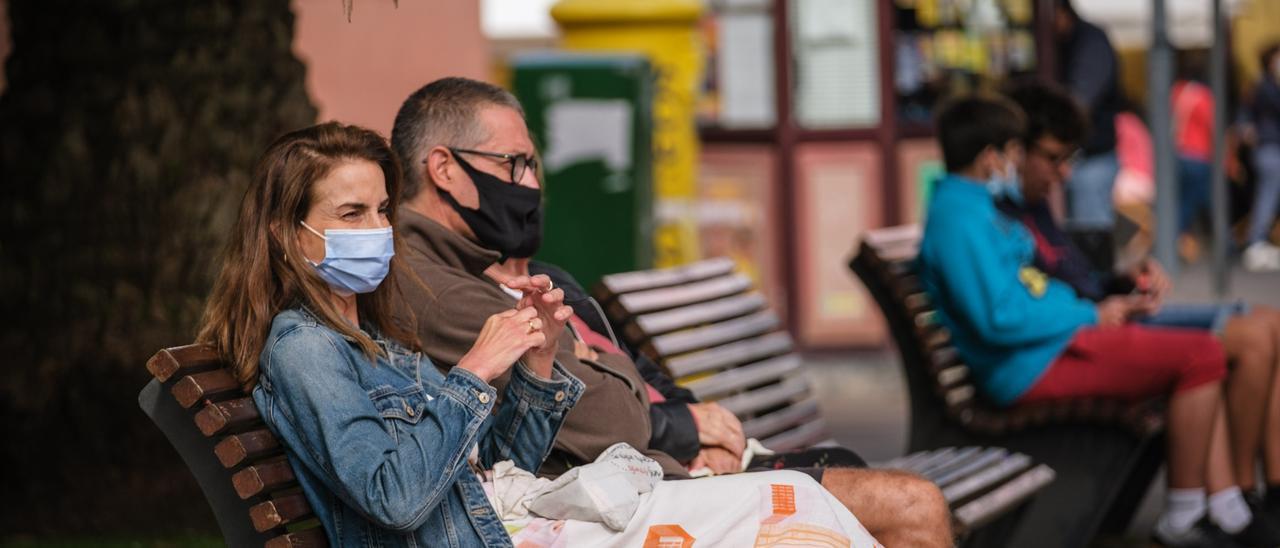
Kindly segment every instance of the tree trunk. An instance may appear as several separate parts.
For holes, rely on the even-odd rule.
[[[190,342],[217,265],[220,251],[257,155],[280,133],[313,123],[316,114],[304,89],[305,66],[292,54],[293,19],[288,0],[225,1],[97,0],[9,0],[13,49],[5,68],[8,87],[0,98],[0,308],[6,326],[0,335],[3,375],[0,379],[0,482],[6,494],[0,529],[7,533],[47,533],[217,531],[211,513],[180,459],[137,407],[136,395],[148,379],[143,363],[156,349]]]

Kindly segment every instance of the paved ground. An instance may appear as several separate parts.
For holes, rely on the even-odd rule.
[[[880,350],[833,355],[809,356],[806,361],[809,374],[835,436],[842,444],[855,450],[870,461],[880,461],[899,456],[904,452],[909,421],[906,390],[896,352],[888,347]],[[1252,274],[1237,269],[1232,275],[1228,299],[1242,299],[1252,304],[1280,308],[1280,274]],[[1183,302],[1214,302],[1210,272],[1207,266],[1186,267],[1178,276],[1172,301]],[[1158,511],[1163,495],[1163,477],[1156,481],[1131,529],[1133,537],[1144,537]]]

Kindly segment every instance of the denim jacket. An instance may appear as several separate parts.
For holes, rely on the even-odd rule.
[[[550,450],[565,415],[582,393],[582,383],[555,363],[552,380],[537,378],[522,362],[513,367],[512,380],[495,412],[496,390],[471,373],[456,367],[443,376],[427,357],[374,334],[374,339],[387,353],[371,363],[355,343],[322,324],[306,309],[295,308],[277,314],[261,355],[259,382],[252,395],[268,427],[281,439],[304,492],[333,546],[429,546],[474,547],[511,546],[510,538],[467,460],[477,446],[480,464],[488,470],[495,462],[511,459],[521,469],[536,471]]]

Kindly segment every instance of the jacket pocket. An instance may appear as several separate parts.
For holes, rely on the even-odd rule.
[[[398,444],[399,433],[412,427],[422,420],[427,403],[433,398],[425,392],[421,386],[414,385],[401,388],[397,388],[390,386],[382,386],[372,389],[368,393],[371,400],[383,419],[387,431]]]

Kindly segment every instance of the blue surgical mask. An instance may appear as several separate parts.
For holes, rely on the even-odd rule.
[[[989,193],[997,200],[1006,197],[1018,204],[1023,204],[1022,188],[1022,184],[1016,164],[1011,159],[1007,163],[1003,174],[997,173],[993,173],[986,184]]]
[[[325,240],[325,257],[319,264],[308,260],[316,269],[319,275],[340,295],[362,294],[374,291],[388,274],[391,259],[394,255],[393,233],[391,227],[368,229],[326,229],[323,235],[305,223],[301,222],[303,227]]]

